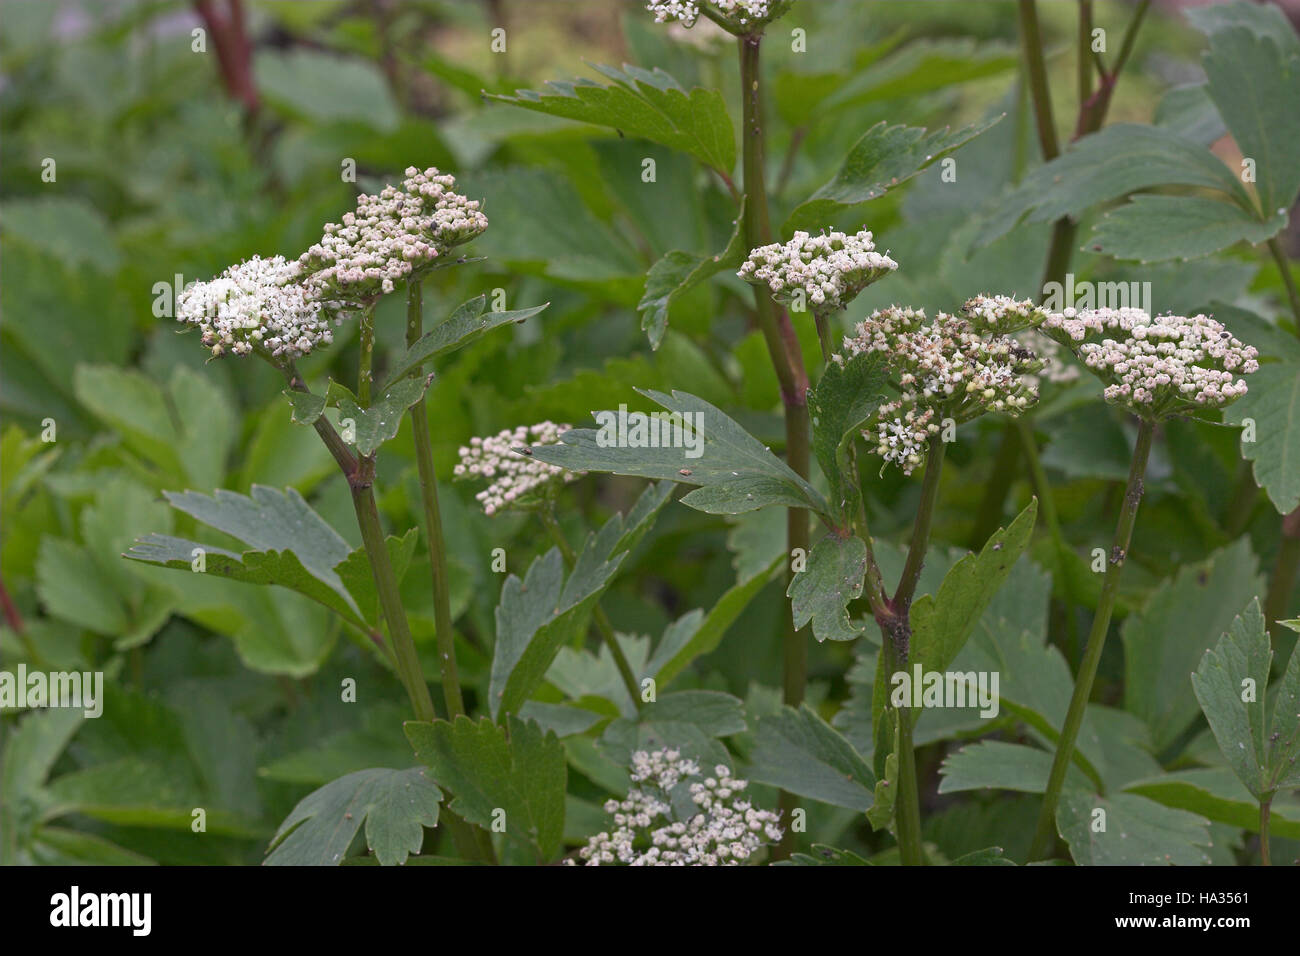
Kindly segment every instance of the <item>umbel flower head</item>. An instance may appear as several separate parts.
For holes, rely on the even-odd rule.
[[[578,854],[587,865],[676,866],[741,866],[765,845],[778,842],[782,835],[778,813],[757,809],[742,795],[749,782],[732,777],[730,768],[721,764],[714,766],[712,775],[706,776],[696,761],[684,758],[678,750],[666,748],[651,752],[639,751],[632,754],[631,787],[625,800],[608,800],[603,807],[612,818],[612,829],[592,836]],[[683,805],[695,810],[680,812]]]
[[[527,507],[537,504],[549,483],[558,478],[567,483],[577,479],[582,474],[548,464],[532,457],[528,445],[557,443],[561,435],[572,426],[547,422],[504,430],[493,436],[472,438],[470,444],[459,449],[460,462],[454,466],[453,476],[457,479],[490,478],[489,486],[475,495],[489,517],[509,507]]]
[[[754,284],[766,285],[774,298],[797,311],[801,307],[809,308],[816,314],[825,315],[841,310],[868,286],[897,269],[899,265],[887,255],[876,252],[871,231],[863,230],[851,236],[837,231],[815,236],[803,231],[796,232],[790,241],[762,246],[752,250],[738,272],[740,277]]]
[[[656,22],[678,22],[690,28],[698,19],[702,11],[733,33],[749,32],[777,18],[789,9],[794,0],[647,0],[646,9],[653,14]]]
[[[477,202],[454,192],[455,179],[432,168],[422,171],[410,166],[401,187],[388,185],[378,195],[360,194],[355,211],[344,215],[342,222],[326,224],[323,237],[300,257],[307,287],[333,310],[350,310],[365,306],[394,289],[395,284],[432,267],[438,256],[486,231],[489,222]]]
[[[1123,405],[1142,418],[1157,421],[1170,416],[1226,406],[1247,392],[1247,384],[1239,377],[1258,370],[1258,351],[1233,337],[1219,321],[1202,314],[1187,317],[1174,315],[1151,316],[1141,308],[1104,309],[1077,311],[1071,309],[1049,316],[1041,328],[1053,337],[1071,346],[1085,366],[1105,383],[1104,396],[1107,402]]]
[[[921,463],[932,439],[947,418],[957,425],[990,411],[1016,416],[1038,401],[1035,373],[1043,367],[1037,356],[1008,333],[1022,330],[1041,319],[1030,302],[1001,298],[978,297],[967,302],[963,317],[940,312],[931,323],[923,310],[895,306],[875,312],[855,327],[855,335],[844,338],[843,350],[850,355],[882,352],[898,387],[900,396],[878,407],[874,425],[863,433],[887,464],[896,464],[908,475]]]
[[[275,357],[297,358],[332,342],[332,333],[320,303],[300,283],[300,266],[279,256],[266,259],[255,257],[229,268],[212,280],[191,284],[177,298],[177,321],[199,327],[203,343],[216,358],[226,354],[246,355],[256,351]]]

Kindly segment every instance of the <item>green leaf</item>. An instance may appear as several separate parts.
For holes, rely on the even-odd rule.
[[[964,645],[990,601],[1000,588],[1029,541],[1035,523],[1037,503],[1035,498],[1006,529],[1001,529],[990,537],[979,554],[967,554],[950,569],[935,596],[924,595],[913,603],[910,616],[912,628],[911,660],[922,665],[924,671],[944,671]]]
[[[1257,597],[1233,623],[1214,648],[1207,650],[1192,678],[1193,688],[1221,750],[1233,772],[1258,800],[1268,799],[1276,790],[1300,785],[1300,766],[1296,766],[1300,750],[1300,654],[1293,654],[1273,701],[1271,711],[1267,709],[1267,689],[1273,653]]]
[[[867,763],[844,737],[805,704],[797,710],[785,705],[778,714],[759,718],[749,774],[751,778],[812,799],[861,812],[871,809],[876,779]]]
[[[1069,790],[1062,794],[1056,817],[1058,830],[1069,846],[1073,859],[1080,865],[1205,865],[1211,861],[1203,849],[1211,843],[1207,822],[1197,815],[1163,806],[1146,798],[1126,793],[1103,797],[1081,790]],[[1104,818],[1094,812],[1104,810]]]
[[[268,101],[318,123],[354,121],[386,133],[395,131],[400,124],[400,115],[383,76],[374,64],[358,59],[347,59],[310,49],[295,49],[290,51],[266,50],[256,54],[254,69],[259,91]]]
[[[870,128],[853,146],[835,177],[794,210],[783,226],[783,232],[787,234],[799,229],[817,229],[838,215],[874,199],[911,178],[935,162],[958,149],[1001,120],[1000,115],[993,120],[954,131],[947,127],[931,132],[919,127],[889,126],[883,121]]]
[[[99,272],[110,273],[119,268],[121,256],[108,223],[95,208],[83,199],[69,196],[44,196],[40,198],[9,198],[3,205],[0,227],[8,242],[30,245],[50,258],[74,268],[88,266]]]
[[[1258,485],[1265,489],[1271,502],[1280,514],[1288,514],[1300,505],[1300,362],[1267,363],[1248,378],[1248,392],[1224,411],[1224,421],[1241,426],[1250,418],[1254,423],[1254,441],[1241,441],[1242,457],[1253,462],[1253,474]],[[1249,432],[1243,432],[1243,438],[1251,437]]]
[[[56,708],[28,712],[5,739],[5,759],[0,767],[0,816],[18,805],[20,800],[34,794],[45,782],[51,770],[71,739],[76,735],[83,725],[84,711],[72,708]]]
[[[882,100],[915,96],[1004,72],[1015,67],[1020,60],[1015,51],[1002,45],[977,48],[974,39],[964,37],[955,39],[914,40],[895,53],[854,76],[820,105],[819,114]]]
[[[430,361],[465,347],[500,326],[511,323],[519,323],[546,310],[550,303],[528,309],[486,312],[487,296],[481,295],[458,306],[448,318],[434,326],[391,363],[387,381],[379,391],[380,396],[385,394],[408,375]]]
[[[671,250],[652,265],[646,276],[644,292],[636,307],[641,314],[641,329],[647,333],[652,349],[658,350],[666,330],[670,307],[675,300],[692,288],[721,271],[738,267],[747,255],[742,229],[744,210],[743,200],[736,214],[733,231],[725,249],[717,255],[705,256],[680,250]]]
[[[374,623],[381,620],[381,610],[369,559],[364,548],[360,547],[350,552],[347,558],[336,566],[335,570],[360,611],[362,621]],[[388,535],[385,542],[396,581],[400,584],[408,571],[416,548],[418,529],[412,528],[400,537]]]
[[[351,555],[347,542],[330,527],[292,487],[285,492],[255,484],[249,497],[219,488],[212,498],[195,492],[163,492],[172,506],[206,524],[243,541],[254,549],[241,553],[165,535],[153,534],[140,537],[124,556],[129,559],[194,573],[195,548],[202,551],[206,573],[254,584],[277,584],[297,591],[340,614],[355,625],[365,627],[366,622],[357,603],[336,568]],[[352,572],[349,578],[356,584],[358,576]]]
[[[824,515],[828,510],[820,494],[731,418],[709,403],[686,392],[674,391],[670,395],[647,389],[637,391],[684,419],[687,426],[679,442],[676,431],[667,444],[682,447],[620,447],[618,411],[595,412],[600,429],[571,429],[562,435],[560,444],[533,447],[532,452],[537,459],[575,471],[604,472],[670,480],[684,484],[701,486],[682,498],[682,503],[708,513],[738,514],[773,505],[808,508]],[[687,441],[696,443],[694,448],[684,447]],[[661,433],[665,416],[658,420]],[[636,437],[630,433],[623,445]]]
[[[1001,200],[977,239],[976,246],[987,245],[1005,234],[1022,221],[1049,222],[1065,216],[1076,217],[1092,206],[1146,188],[1174,185],[1201,187],[1222,191],[1244,208],[1250,208],[1250,200],[1238,179],[1212,152],[1163,128],[1133,124],[1114,124],[1079,140],[1057,158],[1029,172],[1015,189]]]
[[[423,767],[404,770],[368,769],[348,774],[312,792],[296,805],[274,836],[264,865],[308,866],[339,865],[364,820],[366,843],[381,865],[402,865],[409,855],[418,853],[424,841],[423,827],[436,827],[443,795]]]
[[[289,400],[293,409],[291,418],[295,424],[312,425],[324,414],[327,404],[327,397],[308,392],[287,389],[282,392]]]
[[[615,514],[595,536],[590,536],[567,579],[559,550],[555,547],[533,562],[522,581],[513,573],[506,580],[496,612],[497,637],[491,672],[489,694],[493,717],[518,713],[525,700],[542,680],[560,648],[573,634],[575,628],[584,622],[628,554],[648,528],[671,493],[672,486],[666,482],[648,487],[626,518]]]
[[[619,130],[623,134],[650,140],[687,153],[727,175],[736,163],[735,136],[724,98],[717,90],[694,88],[687,93],[673,77],[659,68],[649,71],[627,64],[622,71],[602,64],[592,67],[612,82],[606,87],[585,78],[569,82],[549,82],[545,92],[517,90],[514,96],[490,94],[488,98],[532,110]]]
[[[661,695],[655,701],[645,704],[634,718],[620,717],[610,722],[600,741],[600,751],[619,766],[630,766],[632,753],[641,750],[652,751],[668,747],[679,750],[688,757],[708,766],[729,761],[727,750],[716,739],[744,732],[747,728],[743,701],[720,691],[688,690]]]
[[[938,789],[939,794],[991,788],[1041,794],[1045,791],[1054,754],[1034,747],[991,740],[984,740],[947,755],[941,768],[942,779]],[[1072,764],[1067,773],[1066,787],[1086,789],[1091,782]]]
[[[186,474],[177,450],[181,437],[177,427],[168,412],[169,402],[162,388],[141,373],[107,366],[78,365],[74,374],[74,388],[78,401],[99,418],[119,432],[127,446],[178,478]]]
[[[1300,44],[1295,29],[1287,18],[1281,7],[1271,4],[1260,4],[1243,0],[1186,9],[1183,14],[1191,25],[1208,36],[1232,27],[1245,27],[1260,36],[1270,37],[1285,51],[1300,50]]]
[[[1255,161],[1255,189],[1264,217],[1285,216],[1300,190],[1300,113],[1294,106],[1300,99],[1300,43],[1283,44],[1244,25],[1217,30],[1209,37],[1209,48],[1203,59],[1209,91],[1244,158]]]
[[[1125,786],[1125,791],[1146,797],[1164,805],[1198,814],[1210,820],[1258,833],[1260,823],[1258,801],[1229,768],[1215,767],[1178,771],[1136,781]],[[1279,795],[1272,801],[1270,813],[1270,831],[1273,836],[1300,840],[1300,802]]]
[[[103,635],[116,636],[124,633],[128,627],[127,613],[120,598],[118,583],[101,569],[88,551],[69,540],[47,535],[41,541],[36,564],[36,591],[47,613]]]
[[[1184,565],[1175,577],[1159,586],[1141,612],[1129,615],[1120,630],[1125,652],[1125,709],[1145,722],[1150,728],[1157,754],[1173,744],[1199,715],[1195,700],[1187,693],[1189,677],[1207,649],[1232,625],[1235,614],[1258,592],[1262,584],[1249,540],[1244,538],[1215,553],[1204,563]]]
[[[697,658],[716,649],[729,628],[768,581],[783,561],[779,555],[759,572],[739,581],[720,597],[706,615],[702,609],[696,609],[677,619],[667,627],[645,668],[645,675],[654,677],[660,686],[666,686]]]
[[[813,844],[810,853],[793,853],[788,865],[801,866],[872,866],[872,863],[851,851],[839,849],[822,844]]]
[[[956,866],[1015,866],[1014,861],[1007,859],[1003,848],[995,846],[966,854],[951,861],[949,865]]]
[[[855,535],[841,536],[831,532],[821,538],[808,554],[806,569],[795,574],[791,580],[788,589],[795,630],[800,630],[811,621],[813,634],[820,643],[826,640],[844,641],[853,640],[864,629],[850,620],[847,605],[862,595],[868,555],[865,543]]]
[[[432,379],[432,374],[426,378],[409,378],[396,382],[370,407],[364,409],[346,398],[339,400],[340,424],[349,419],[353,420],[355,429],[354,444],[359,454],[366,456],[373,455],[383,443],[396,436],[407,409],[423,399],[424,393]]]
[[[1286,226],[1286,214],[1276,215],[1263,223],[1236,204],[1197,196],[1139,195],[1130,202],[1112,211],[1095,227],[1090,245],[1092,250],[1118,259],[1135,260],[1147,263],[1179,258],[1185,260],[1206,256],[1242,241],[1254,244],[1267,240]]]
[[[543,862],[558,854],[563,836],[567,775],[564,748],[554,733],[544,733],[538,724],[507,715],[505,727],[483,718],[476,722],[463,715],[453,721],[407,722],[404,729],[420,760],[431,768],[433,777],[456,796],[449,808],[470,822],[490,830],[503,811],[507,837],[532,848]]]
[[[883,356],[878,353],[863,353],[851,357],[842,364],[835,362],[828,363],[821,379],[808,393],[808,406],[812,427],[812,450],[830,486],[829,501],[837,516],[837,526],[846,529],[851,525],[861,496],[856,475],[849,458],[851,444],[865,422],[873,416],[886,398],[887,373]]]

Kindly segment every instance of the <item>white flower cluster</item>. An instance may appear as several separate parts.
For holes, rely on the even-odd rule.
[[[394,284],[430,267],[440,254],[481,234],[489,224],[478,203],[454,192],[455,179],[432,168],[422,171],[410,166],[401,187],[387,186],[376,195],[360,194],[355,211],[345,214],[341,224],[326,224],[322,238],[300,257],[308,288],[336,311],[356,308],[394,290]]]
[[[737,274],[753,284],[765,284],[777,300],[790,305],[802,298],[815,313],[826,314],[843,309],[865,288],[898,268],[898,264],[887,255],[876,252],[871,231],[863,230],[853,235],[837,232],[815,236],[799,230],[787,243],[775,243],[753,249]]]
[[[1170,315],[1153,317],[1139,308],[1105,309],[1078,311],[1071,309],[1050,316],[1041,328],[1071,343],[1081,361],[1105,383],[1104,396],[1108,402],[1125,405],[1142,417],[1154,420],[1199,409],[1223,407],[1245,394],[1248,386],[1239,376],[1258,370],[1258,351],[1233,337],[1219,321],[1202,314],[1189,317]]]
[[[488,487],[475,495],[489,517],[508,506],[525,506],[532,503],[535,492],[560,475],[566,483],[575,480],[581,475],[533,458],[528,447],[535,444],[554,444],[571,426],[547,422],[504,430],[493,436],[472,438],[470,445],[459,449],[460,462],[454,466],[454,477],[460,479],[476,477],[492,479]],[[525,449],[522,453],[512,450],[521,446]]]
[[[900,390],[899,397],[878,407],[875,429],[863,432],[887,464],[896,464],[908,475],[921,463],[930,441],[945,418],[959,425],[989,411],[1017,415],[1038,400],[1037,387],[1031,376],[1043,366],[1036,355],[1011,336],[997,332],[987,335],[975,327],[975,320],[993,329],[1016,328],[1025,316],[1003,304],[975,307],[976,319],[941,313],[928,324],[923,310],[896,307],[877,311],[856,326],[855,335],[843,339],[846,353],[883,352]]]
[[[785,5],[779,0],[709,0],[705,5],[722,17],[740,26],[746,26],[754,22],[765,22],[776,12],[783,12]],[[646,10],[653,14],[656,22],[679,22],[689,27],[695,23],[701,12],[700,0],[648,0]]]
[[[183,290],[177,298],[177,320],[200,328],[202,342],[216,358],[224,354],[245,355],[259,349],[274,356],[301,357],[322,344],[327,345],[333,340],[328,320],[321,315],[321,306],[299,283],[299,265],[277,256],[269,259],[255,257],[229,268],[212,280],[194,283]]]
[[[963,314],[981,332],[1004,335],[1038,327],[1050,314],[1028,299],[1019,300],[1005,295],[988,296],[978,295],[967,300],[962,309]]]
[[[683,758],[679,751],[667,748],[651,752],[639,751],[632,755],[631,778],[633,785],[624,801],[608,800],[603,809],[613,817],[613,830],[593,835],[578,854],[588,865],[621,864],[636,866],[723,866],[744,864],[763,846],[780,840],[779,814],[757,809],[742,795],[749,782],[732,777],[729,766],[715,765],[712,776],[705,777],[695,761]],[[697,811],[680,820],[674,809],[674,798],[682,788]]]

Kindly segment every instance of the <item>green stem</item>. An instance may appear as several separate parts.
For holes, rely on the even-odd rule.
[[[754,287],[756,315],[780,389],[784,412],[787,464],[803,478],[809,476],[810,446],[807,400],[808,382],[801,348],[787,312],[776,308],[766,291]],[[760,60],[761,34],[738,36],[741,82],[742,118],[742,166],[745,195],[743,225],[746,248],[751,249],[772,241],[764,169],[764,140]],[[783,702],[797,708],[804,700],[808,664],[806,640],[794,629],[792,614],[786,613],[783,641]],[[809,548],[809,517],[803,509],[787,509],[787,557],[799,550],[806,554]],[[775,859],[788,859],[793,847],[794,831],[790,826],[773,855]],[[782,790],[778,802],[784,818],[789,819],[796,805],[795,796]],[[787,560],[787,584],[794,574]]]
[[[1289,301],[1295,320],[1295,333],[1300,337],[1300,294],[1286,258],[1276,236],[1268,240],[1267,245],[1278,267]]]
[[[1068,768],[1073,758],[1075,746],[1098,669],[1117,595],[1120,576],[1126,560],[1144,487],[1143,482],[1156,427],[1152,421],[1141,419],[1139,425],[1128,481],[1099,600],[1066,718],[1057,747],[1041,809],[1036,832],[1029,854],[1030,861],[1044,858],[1050,853],[1056,833],[1055,813]]]
[[[905,565],[886,619],[878,616],[892,673],[906,670],[909,663],[911,630],[909,617],[910,609],[927,551],[946,450],[946,442],[932,441],[928,450],[920,500]],[[895,711],[899,732],[898,755],[898,790],[895,796],[896,832],[902,865],[921,865],[925,863],[921,834],[919,802],[919,786],[916,771],[911,709],[906,706]]]
[[[374,459],[357,459],[325,416],[321,415],[314,424],[316,431],[347,479],[383,614],[389,626],[393,647],[391,653],[377,633],[371,635],[392,663],[410,699],[418,720],[431,721],[435,718],[432,700],[423,676],[384,540],[373,493]],[[450,833],[459,853],[463,856],[494,864],[495,856],[488,833],[444,810]],[[311,393],[291,361],[281,366],[292,390]]]
[[[389,629],[397,672],[410,698],[417,720],[431,722],[435,719],[435,712],[410,631],[395,575],[388,554],[373,491],[374,465],[373,458],[363,457],[357,472],[348,477],[357,519],[378,595],[381,609]]]
[[[1042,38],[1037,13],[1035,0],[1018,0],[1018,12],[1022,50],[1026,64],[1040,147],[1045,162],[1057,157],[1060,151],[1054,119],[1043,50]]]
[[[835,352],[830,316],[814,310],[814,319],[818,333],[823,362],[823,367],[830,362],[832,356]]]
[[[756,314],[779,383],[785,414],[787,464],[802,477],[808,477],[810,458],[810,442],[806,400],[808,382],[801,349],[788,315],[775,307],[767,293],[755,287]],[[753,248],[771,241],[771,230],[764,173],[764,140],[760,60],[761,34],[738,37],[742,95],[742,163],[745,193],[744,226],[746,247]],[[783,702],[796,707],[803,702],[807,670],[807,648],[805,640],[795,631],[789,619],[784,640]],[[803,509],[789,508],[787,515],[787,553],[809,550],[809,518]]]
[[[466,712],[457,668],[446,556],[446,545],[438,498],[438,484],[433,462],[430,432],[426,405],[423,398],[410,408],[430,562],[431,585],[435,608],[436,637],[441,681],[445,704],[449,720]],[[409,348],[422,336],[422,285],[417,277],[408,282],[407,322],[406,339]],[[419,368],[413,374],[423,374]]]
[[[372,369],[374,341],[373,304],[363,310],[359,318],[360,338],[360,352],[357,393],[359,406],[363,409],[368,409],[371,403]]]
[[[906,620],[924,563],[938,492],[947,443],[942,441],[931,441],[928,449],[920,500],[905,565],[893,601],[894,611]],[[905,652],[902,663],[907,664]]]
[[[1271,866],[1270,841],[1270,823],[1272,794],[1265,799],[1261,800],[1259,808],[1261,865],[1266,866]]]
[[[635,675],[627,658],[617,639],[615,631],[605,611],[597,603],[593,612],[593,620],[616,665],[633,705],[639,710],[641,701],[639,687]],[[539,517],[554,542],[560,551],[567,569],[571,572],[576,563],[577,557],[568,541],[549,503],[538,510]]]
[[[896,798],[896,832],[900,850],[900,863],[905,866],[926,866],[923,845],[919,806],[919,787],[916,768],[911,713],[909,708],[902,708],[897,713],[899,728],[898,794]]]

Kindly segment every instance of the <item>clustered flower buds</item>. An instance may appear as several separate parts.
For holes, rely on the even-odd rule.
[[[896,307],[877,311],[856,326],[855,335],[844,338],[843,350],[851,355],[873,352],[883,353],[900,389],[899,397],[883,404],[877,409],[874,428],[864,432],[886,464],[896,464],[908,475],[922,462],[930,441],[946,418],[959,425],[989,411],[1017,415],[1036,402],[1039,394],[1033,376],[1043,365],[1035,354],[1007,333],[1041,320],[1031,303],[1007,299],[978,297],[967,302],[964,317],[941,313],[929,323],[923,310]]]
[[[549,482],[562,476],[564,482],[574,481],[582,474],[548,464],[532,457],[528,446],[539,444],[554,444],[571,426],[546,421],[535,425],[504,430],[493,436],[472,438],[469,446],[459,448],[460,462],[454,466],[454,477],[458,479],[477,477],[492,479],[488,487],[475,495],[489,517],[506,507],[523,507],[536,503],[540,493]]]
[[[395,284],[427,269],[446,251],[481,234],[489,224],[478,203],[454,192],[455,180],[432,167],[422,172],[409,166],[401,187],[387,186],[377,195],[360,194],[355,211],[344,215],[342,224],[326,224],[322,238],[300,257],[309,290],[335,311],[362,307],[394,289]]]
[[[778,842],[782,835],[778,813],[755,809],[750,801],[741,797],[749,782],[732,777],[729,766],[715,765],[712,776],[705,777],[696,761],[684,758],[678,750],[667,749],[633,752],[630,777],[633,785],[624,801],[608,800],[603,809],[613,817],[613,830],[593,835],[578,854],[588,865],[621,864],[636,866],[716,866],[741,865],[764,845]],[[688,800],[698,811],[680,816],[674,808]]]
[[[1042,330],[1072,344],[1080,360],[1105,383],[1104,396],[1108,402],[1124,405],[1143,418],[1159,420],[1175,414],[1225,406],[1246,393],[1246,383],[1236,376],[1252,373],[1258,369],[1258,351],[1233,337],[1219,321],[1202,314],[1189,317],[1170,315],[1152,317],[1140,308],[1101,309],[1077,311],[1070,309],[1048,317]]]
[[[792,0],[706,0],[647,0],[646,9],[653,14],[656,22],[679,22],[688,27],[692,26],[700,16],[702,6],[733,28],[753,28],[779,16],[788,8]]]
[[[789,242],[771,244],[753,249],[737,274],[753,284],[765,284],[775,299],[795,308],[805,304],[817,314],[826,315],[844,308],[865,288],[898,268],[898,264],[887,255],[876,252],[871,231],[863,230],[853,235],[837,232],[814,236],[800,230]]]
[[[245,355],[259,349],[272,356],[301,357],[322,344],[329,345],[333,336],[327,320],[321,314],[321,305],[298,282],[300,272],[298,264],[277,256],[269,259],[255,257],[229,268],[212,280],[191,284],[180,293],[177,300],[177,320],[200,328],[203,343],[216,358],[226,354]]]

